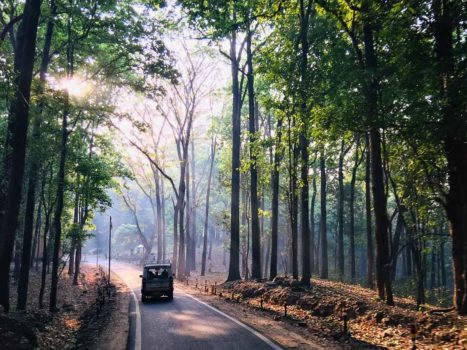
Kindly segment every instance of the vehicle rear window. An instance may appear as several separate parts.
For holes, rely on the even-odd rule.
[[[168,278],[169,276],[169,269],[165,267],[149,267],[151,268],[147,268],[147,278],[150,279],[155,279]]]

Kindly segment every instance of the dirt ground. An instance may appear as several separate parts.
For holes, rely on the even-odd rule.
[[[209,283],[208,294],[204,290],[204,282],[196,288],[194,283],[187,286],[185,283],[178,283],[177,287],[185,292],[194,296],[201,300],[238,319],[278,343],[285,349],[310,350],[332,350],[355,349],[377,349],[377,347],[371,346],[362,342],[352,342],[350,338],[340,339],[334,339],[323,334],[310,332],[304,324],[299,320],[289,317],[285,318],[275,314],[246,303],[241,300],[231,299],[231,294],[224,292],[220,297],[218,292],[223,288],[219,288],[216,296],[211,294],[211,286]]]
[[[322,348],[351,348],[410,349],[412,345],[412,332],[414,325],[417,349],[467,349],[467,318],[458,316],[455,312],[436,312],[437,308],[426,304],[419,311],[412,299],[396,298],[396,307],[390,307],[378,301],[374,291],[354,285],[317,279],[313,279],[312,288],[303,289],[290,279],[278,279],[277,283],[248,281],[221,284],[225,276],[202,277],[194,275],[181,287],[186,291],[206,300],[220,309],[230,313],[263,332],[286,348],[301,349],[315,349],[310,343],[326,344]],[[222,293],[222,297],[210,295],[212,286],[216,281],[217,287],[217,294]],[[344,315],[346,316],[348,332],[344,332]],[[284,304],[287,304],[287,317],[284,317]],[[203,292],[207,280],[208,293]],[[198,290],[194,287],[198,281]]]
[[[106,289],[107,284],[103,277],[103,272],[95,267],[84,265],[81,269],[78,286],[72,285],[72,277],[64,271],[60,274],[58,293],[58,312],[50,313],[48,309],[50,274],[47,275],[46,288],[44,299],[44,308],[39,310],[38,301],[40,285],[40,271],[31,271],[27,311],[15,312],[16,300],[16,285],[12,283],[10,292],[11,298],[11,311],[8,315],[0,314],[0,349],[45,349],[49,350],[60,349],[111,349],[103,344],[113,344],[112,349],[125,349],[128,335],[128,291],[124,283],[116,278],[112,280],[114,287]],[[120,321],[114,323],[115,318]]]

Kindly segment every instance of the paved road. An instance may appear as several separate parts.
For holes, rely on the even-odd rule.
[[[133,328],[130,334],[131,348],[137,350],[141,349],[146,350],[152,349],[163,350],[274,350],[282,349],[266,338],[242,323],[179,290],[175,289],[173,301],[169,301],[164,298],[142,304],[140,300],[140,271],[136,266],[112,261],[112,270],[120,276],[133,291],[136,296],[137,304],[132,306],[134,314]],[[100,261],[104,266],[108,262]]]

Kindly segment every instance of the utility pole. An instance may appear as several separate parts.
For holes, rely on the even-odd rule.
[[[96,233],[96,255],[97,253],[96,260],[96,266],[98,269],[99,265],[99,242],[98,238],[99,230],[97,230]]]
[[[111,244],[112,226],[112,218],[110,215],[109,226],[109,250],[108,259],[109,257],[108,264],[108,284],[110,285],[111,264]]]

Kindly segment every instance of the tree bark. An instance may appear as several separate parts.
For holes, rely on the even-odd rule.
[[[326,183],[326,177],[325,164],[324,151],[325,150],[321,149],[320,154],[320,243],[321,261],[321,265],[320,278],[324,279],[328,279],[328,258],[327,235],[327,224]]]
[[[367,247],[367,286],[372,289],[374,288],[374,257],[373,234],[372,224],[371,201],[371,166],[369,144],[369,137],[366,133],[365,140],[366,144],[365,161],[365,194],[366,216]]]
[[[316,252],[316,238],[315,219],[314,214],[315,214],[316,192],[317,194],[316,179],[316,173],[315,173],[312,180],[312,193],[310,209],[310,274],[313,274],[314,271],[318,271],[317,264],[315,267],[315,260],[317,255]]]
[[[190,258],[191,256],[190,265],[190,270],[192,271],[196,270],[196,258],[197,236],[197,206],[196,185],[195,187],[196,181],[196,163],[195,150],[194,139],[191,142],[191,189],[192,187],[191,194],[192,201],[191,208],[191,247]]]
[[[205,216],[204,223],[203,242],[202,259],[201,274],[199,275],[203,276],[205,275],[206,267],[206,260],[208,244],[209,216],[209,210],[210,196],[212,177],[213,170],[215,158],[216,146],[216,140],[214,139],[211,146],[211,159],[207,186],[206,199]]]
[[[357,136],[356,144],[355,157],[354,165],[352,169],[352,174],[350,188],[350,201],[349,206],[350,226],[349,239],[350,241],[349,252],[351,264],[350,269],[350,276],[352,281],[354,281],[356,277],[356,270],[355,247],[355,189],[356,177],[357,171],[361,161],[361,159],[359,156],[360,138],[361,137]]]
[[[279,208],[279,186],[280,174],[279,169],[280,163],[282,159],[282,149],[280,144],[282,136],[282,118],[279,118],[277,122],[276,133],[277,131],[277,136],[274,155],[274,161],[272,175],[272,207],[271,230],[271,249],[270,272],[270,279],[274,279],[277,275],[277,266],[278,244],[278,230]]]
[[[308,38],[309,21],[311,13],[313,1],[309,0],[306,5],[304,0],[300,0],[300,41],[301,45],[300,60],[300,75],[301,83],[300,110],[301,126],[299,136],[301,159],[301,225],[302,247],[302,274],[301,285],[310,286],[311,271],[310,273],[310,252],[309,201],[309,186],[308,175],[309,165],[308,142],[307,132],[308,128],[308,121],[307,92],[308,88],[307,79],[309,45]]]
[[[38,304],[39,304],[39,308],[42,309],[43,307],[43,299],[45,288],[46,281],[46,277],[48,262],[48,254],[47,235],[49,234],[50,226],[50,212],[46,210],[45,217],[45,224],[43,238],[43,246],[42,259],[41,282]]]
[[[370,125],[369,138],[369,145],[371,164],[371,171],[373,202],[373,206],[375,214],[375,226],[376,248],[377,252],[376,261],[376,276],[378,293],[380,298],[386,301],[388,305],[394,305],[393,299],[390,274],[386,273],[390,270],[389,238],[386,202],[387,201],[384,184],[381,143],[381,137],[379,129],[378,106],[378,78],[376,77],[377,59],[374,44],[374,30],[373,25],[370,21],[370,16],[367,2],[363,2],[362,8],[365,13],[363,24],[363,34],[365,62],[365,70],[368,75],[365,84],[365,100],[366,104],[368,121]]]
[[[447,159],[448,179],[449,188],[446,200],[446,211],[449,223],[449,230],[452,237],[452,248],[454,291],[453,301],[458,313],[462,315],[467,315],[467,160],[467,124],[461,96],[463,75],[456,74],[452,32],[457,27],[460,18],[457,14],[462,9],[456,2],[445,0],[433,0],[435,50],[438,63],[439,89],[441,97],[442,129],[444,141],[444,151]]]
[[[4,282],[0,283],[0,303],[4,308],[5,312],[9,312],[9,276],[10,264],[18,222],[18,218],[21,200],[25,162],[26,142],[29,119],[29,107],[31,84],[33,72],[38,22],[40,15],[41,0],[27,0],[25,4],[22,21],[18,30],[14,66],[16,75],[14,84],[16,92],[10,107],[10,113],[8,122],[7,137],[6,162],[4,166],[4,175],[6,175],[6,186],[0,189],[4,200],[4,212],[0,214],[1,221],[0,242],[0,280]]]
[[[250,194],[251,216],[252,251],[252,267],[251,276],[253,279],[257,279],[261,278],[261,242],[259,226],[258,191],[257,159],[255,145],[257,139],[255,123],[255,103],[254,82],[252,54],[252,34],[251,29],[248,29],[246,41],[247,63],[248,70],[247,75],[247,79],[249,119],[249,141],[250,163]]]
[[[241,137],[241,102],[240,89],[238,75],[239,64],[236,51],[237,43],[237,34],[234,29],[231,34],[230,43],[231,72],[232,74],[232,95],[233,101],[232,108],[232,148],[231,177],[231,220],[230,227],[231,231],[230,244],[230,251],[229,268],[227,281],[241,280],[239,266],[240,260],[240,227],[239,223],[240,207],[240,159]],[[236,20],[236,14],[233,13],[234,21]]]
[[[338,169],[339,196],[338,199],[338,243],[337,247],[338,255],[338,271],[339,279],[343,280],[345,271],[344,270],[344,207],[344,177],[343,173],[344,151],[344,139],[341,142],[341,147],[339,156]]]
[[[68,102],[66,103],[65,110],[63,114],[62,125],[61,145],[59,169],[57,179],[57,202],[54,217],[54,243],[52,267],[52,276],[49,309],[52,313],[57,311],[57,296],[58,282],[59,256],[61,241],[61,234],[62,230],[61,223],[61,218],[64,206],[65,178],[65,166],[67,154],[67,148],[68,132],[67,128],[68,110]],[[66,93],[66,99],[68,100],[68,93]]]

